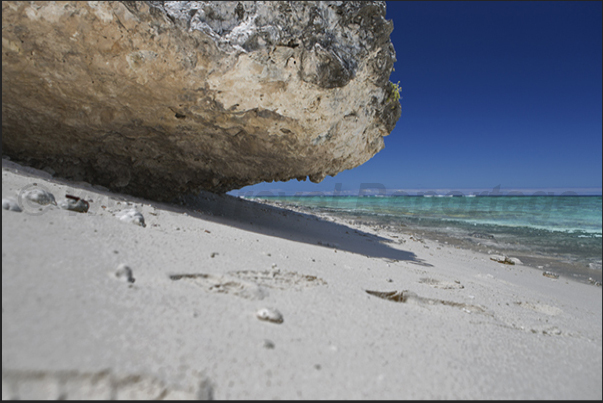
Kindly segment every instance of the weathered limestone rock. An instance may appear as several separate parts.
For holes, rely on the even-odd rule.
[[[30,2],[2,1],[2,153],[38,168],[51,167],[59,176],[96,183],[113,189],[155,199],[167,199],[199,189],[221,192],[264,181],[305,180],[307,175],[314,182],[362,164],[383,148],[383,137],[390,133],[401,113],[397,94],[388,80],[396,56],[389,37],[394,25],[385,19],[385,2],[158,2],[93,2]]]

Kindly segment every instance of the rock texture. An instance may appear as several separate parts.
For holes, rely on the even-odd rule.
[[[96,183],[116,190],[155,199],[167,199],[199,189],[221,192],[264,181],[309,180],[315,182],[362,164],[383,148],[383,136],[389,135],[401,113],[397,93],[388,80],[396,56],[389,37],[394,25],[385,19],[385,2],[161,2],[157,1],[139,2],[30,2],[2,1],[2,153],[38,168],[52,168],[59,176]]]

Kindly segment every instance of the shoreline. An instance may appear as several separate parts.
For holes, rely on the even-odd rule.
[[[517,251],[508,249],[503,245],[499,245],[494,241],[472,238],[468,235],[460,238],[448,233],[434,229],[421,227],[407,223],[402,226],[394,224],[388,225],[371,222],[369,218],[356,219],[353,214],[345,214],[338,215],[323,211],[317,212],[307,207],[288,203],[281,200],[259,199],[247,199],[268,205],[285,208],[301,213],[323,217],[327,217],[343,225],[348,225],[354,228],[361,228],[379,233],[385,233],[410,236],[414,234],[434,242],[480,253],[494,256],[501,255],[518,258],[524,266],[543,272],[552,272],[568,279],[586,284],[600,286],[603,276],[601,270],[592,269],[579,262],[569,262],[562,257],[547,255],[534,250],[530,251]],[[390,240],[395,241],[390,235]],[[577,196],[581,197],[592,197],[590,196]]]
[[[50,205],[32,213],[2,210],[3,257],[2,262],[3,338],[2,364],[3,399],[72,397],[129,398],[308,399],[466,399],[602,399],[602,310],[601,288],[564,278],[549,278],[525,265],[505,265],[489,260],[488,255],[430,239],[353,225],[331,218],[314,216],[239,198],[205,193],[177,204],[158,203],[116,193],[84,183],[74,183],[3,159],[3,198],[17,198],[20,191],[35,184],[53,193],[58,205],[67,194],[88,200],[91,209],[83,214]],[[121,219],[125,210],[136,209],[144,218],[145,227]]]

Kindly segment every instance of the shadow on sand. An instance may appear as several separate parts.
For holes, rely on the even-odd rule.
[[[414,253],[398,249],[388,245],[394,243],[389,239],[358,230],[339,223],[329,221],[309,214],[299,213],[286,209],[228,195],[218,195],[202,191],[199,196],[182,198],[182,204],[162,204],[160,208],[177,213],[187,212],[190,216],[234,227],[243,230],[303,243],[312,244],[371,257],[395,261],[404,261],[424,266],[432,266],[418,258]]]
[[[190,217],[223,224],[242,230],[289,240],[296,242],[311,244],[370,257],[395,261],[404,261],[424,266],[432,266],[417,257],[414,253],[389,246],[394,243],[389,239],[375,235],[317,217],[228,195],[220,195],[203,191],[196,196],[181,197],[178,203],[165,203],[148,200],[125,194],[113,192],[101,186],[96,186],[83,182],[76,182],[58,177],[54,177],[46,172],[1,159],[3,168],[32,178],[32,185],[37,178],[79,189],[72,193],[76,196],[91,200],[97,200],[89,206],[91,211],[100,207],[102,198],[107,206],[120,200],[134,203],[150,205],[173,214],[186,214]]]

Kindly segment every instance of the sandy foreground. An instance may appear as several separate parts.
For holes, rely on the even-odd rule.
[[[495,263],[486,255],[405,234],[396,235],[366,227],[359,227],[227,196],[207,195],[185,206],[152,202],[111,192],[99,187],[52,178],[48,173],[26,168],[3,159],[2,197],[17,200],[21,194],[36,187],[51,191],[59,205],[67,193],[91,201],[88,213],[71,212],[53,205],[39,205],[23,198],[24,212],[2,210],[2,398],[101,398],[336,399],[428,399],[439,398],[504,399],[602,399],[602,288],[561,278],[548,278],[530,267]],[[134,208],[143,215],[146,227],[118,219],[121,211]],[[260,320],[256,314],[265,307],[267,316],[282,314],[282,323]]]

